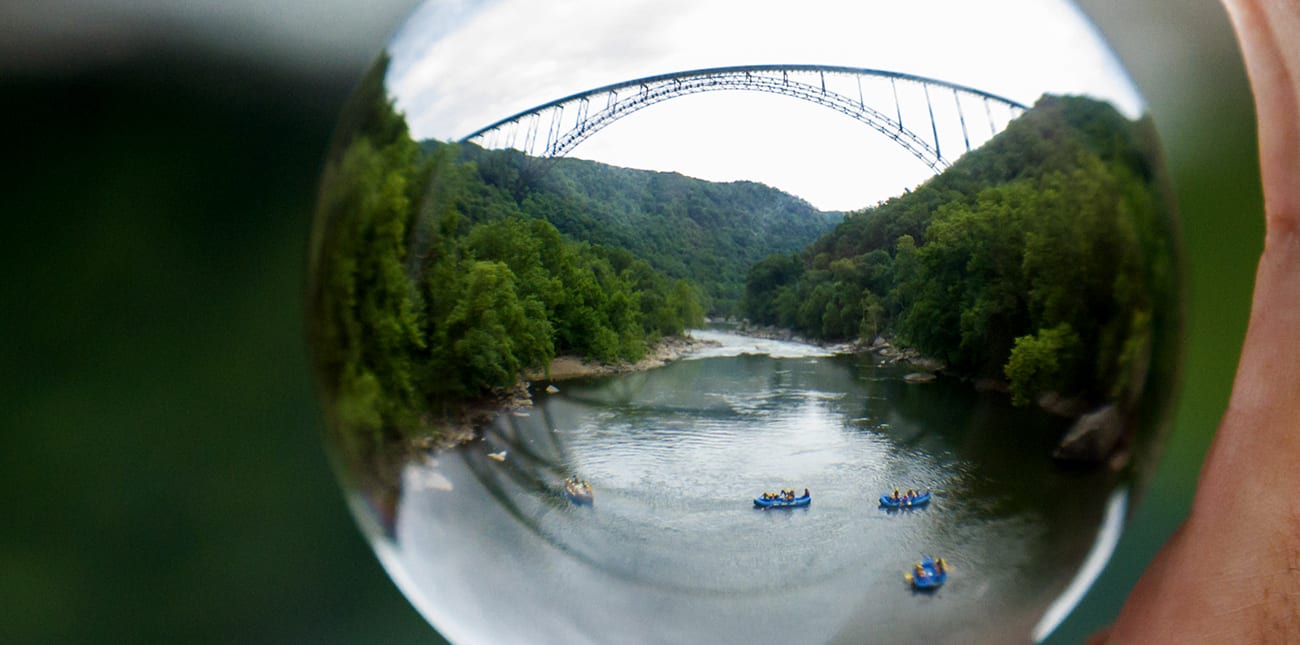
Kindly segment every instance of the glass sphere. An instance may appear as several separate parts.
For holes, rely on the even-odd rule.
[[[414,605],[448,639],[457,643],[922,642],[1004,643],[1041,641],[1077,601],[1104,564],[1157,452],[1178,364],[1181,279],[1175,221],[1154,130],[1138,93],[1086,18],[1064,0],[896,3],[689,0],[685,1],[446,2],[421,5],[362,81],[343,116],[325,170],[310,244],[308,327],[327,424],[326,440],[355,515],[387,570]]]

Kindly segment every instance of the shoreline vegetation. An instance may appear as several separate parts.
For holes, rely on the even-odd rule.
[[[436,419],[429,413],[421,418],[422,430],[410,439],[411,447],[422,454],[434,453],[469,443],[481,438],[481,429],[499,415],[527,410],[534,405],[533,393],[536,387],[543,386],[550,392],[559,392],[557,383],[586,378],[596,378],[649,371],[667,366],[702,348],[722,346],[720,342],[692,337],[687,330],[685,335],[662,338],[649,348],[645,356],[635,361],[623,360],[604,362],[590,360],[573,354],[554,357],[545,370],[527,369],[513,386],[494,392],[478,402],[467,405],[451,418]],[[941,361],[921,356],[915,349],[897,348],[879,336],[873,343],[831,343],[802,337],[790,330],[767,326],[756,326],[740,320],[732,331],[738,335],[759,339],[801,343],[825,348],[834,353],[854,355],[871,354],[880,358],[880,364],[907,364],[915,366],[920,371],[907,374],[904,379],[911,383],[929,382],[945,367]]]
[[[833,340],[885,337],[943,361],[954,375],[1008,384],[1014,405],[1030,406],[1052,391],[1097,406],[1111,402],[1133,409],[1146,389],[1153,353],[1162,351],[1177,323],[1177,273],[1168,209],[1150,148],[1154,146],[1149,122],[1128,120],[1108,104],[1081,97],[1045,96],[988,142],[914,190],[848,216],[837,228],[797,254],[770,256],[750,268],[742,310],[744,318],[796,331],[806,337]]]
[[[348,107],[324,171],[309,251],[308,320],[320,390],[349,453],[371,454],[383,444],[431,431],[432,420],[455,418],[461,409],[481,407],[531,373],[553,378],[605,371],[654,357],[661,341],[702,325],[706,314],[727,315],[738,309],[748,267],[765,256],[798,251],[835,226],[843,214],[819,211],[803,200],[757,182],[708,182],[673,173],[627,169],[576,159],[560,159],[544,167],[522,153],[433,140],[415,141],[384,87],[388,60],[382,58],[365,78]]]
[[[571,355],[554,357],[547,370],[529,370],[513,385],[462,409],[453,418],[437,420],[427,414],[420,421],[425,430],[409,438],[409,449],[426,457],[482,439],[482,429],[499,415],[526,411],[534,406],[533,389],[542,385],[550,392],[559,392],[557,383],[585,378],[595,378],[642,372],[664,367],[702,348],[720,346],[720,342],[692,337],[688,334],[661,339],[640,360],[603,363]],[[1090,409],[1082,398],[1067,396],[1052,391],[1041,394],[1035,403],[1044,412],[1074,421],[1061,438],[1052,457],[1067,462],[1104,463],[1112,470],[1120,470],[1128,461],[1126,433],[1129,423],[1117,405],[1111,403]],[[988,378],[975,378],[951,372],[943,361],[922,355],[916,348],[895,345],[893,339],[877,336],[870,344],[864,341],[832,343],[804,337],[792,330],[740,321],[732,331],[738,335],[760,339],[801,343],[825,348],[838,355],[874,356],[878,365],[906,365],[916,369],[902,377],[906,383],[919,384],[933,382],[942,374],[966,382],[976,391],[1001,393],[1009,398],[1011,394],[1009,382]]]
[[[409,445],[415,452],[427,455],[470,443],[481,438],[482,428],[500,415],[527,410],[534,405],[533,393],[536,386],[544,385],[549,391],[558,391],[557,383],[574,379],[600,377],[647,371],[665,366],[700,348],[718,346],[717,342],[684,335],[663,338],[649,348],[645,356],[635,361],[621,360],[609,363],[589,360],[575,355],[558,356],[551,360],[547,370],[528,369],[514,385],[493,393],[476,403],[466,405],[452,416],[439,419],[430,414],[421,417],[422,430],[410,438]]]
[[[1177,338],[1180,330],[1178,261],[1170,207],[1156,160],[1154,131],[1147,119],[1130,120],[1106,103],[1083,97],[1045,95],[992,139],[916,189],[848,216],[837,228],[799,253],[767,257],[750,268],[741,315],[758,323],[793,330],[807,338],[837,340],[886,338],[896,348],[910,348],[944,362],[944,373],[974,383],[978,390],[1006,392],[1016,407],[1035,406],[1075,422],[1054,454],[1061,460],[1101,463],[1125,451],[1169,398],[1177,364]],[[917,372],[915,382],[931,378]]]
[[[1092,406],[1083,396],[1068,396],[1054,390],[1047,390],[1039,394],[1033,402],[1042,411],[1057,417],[1072,420],[1069,429],[1062,435],[1052,456],[1059,461],[1085,463],[1104,463],[1112,470],[1118,471],[1127,464],[1131,439],[1129,432],[1134,421],[1113,401]],[[906,383],[919,384],[934,382],[941,375],[968,383],[977,392],[985,393],[994,392],[1012,398],[1012,384],[1007,380],[986,376],[976,377],[953,370],[942,360],[924,355],[915,348],[899,344],[896,338],[879,335],[871,341],[833,342],[805,337],[793,330],[769,325],[755,325],[746,319],[737,323],[736,334],[758,338],[803,343],[826,348],[838,354],[875,356],[878,366],[905,365],[916,369],[902,377]]]
[[[658,368],[680,359],[686,355],[701,348],[719,346],[719,342],[700,339],[687,335],[663,338],[648,349],[645,356],[635,361],[621,360],[611,363],[590,360],[576,355],[558,356],[552,359],[547,369],[543,370],[535,369],[526,370],[523,375],[524,382],[542,382],[553,383],[580,378],[597,377],[645,371]]]

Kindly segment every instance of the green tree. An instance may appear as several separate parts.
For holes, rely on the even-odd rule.
[[[798,281],[804,270],[803,264],[797,255],[773,255],[759,261],[750,268],[747,276],[743,306],[743,314],[751,320],[761,324],[775,324],[780,320],[777,303],[777,293],[779,289]]]
[[[858,332],[861,339],[870,342],[880,335],[883,329],[884,317],[886,311],[883,300],[869,289],[863,293],[862,301],[862,312]]]
[[[1010,383],[1013,404],[1022,406],[1034,401],[1040,393],[1061,388],[1071,380],[1076,371],[1081,351],[1080,339],[1067,322],[1054,327],[1040,330],[1037,334],[1022,336],[1016,339],[1005,368],[1005,374]]]
[[[461,395],[474,396],[495,388],[504,388],[513,385],[522,369],[543,366],[554,356],[550,325],[545,316],[543,306],[535,297],[520,298],[516,291],[511,271],[503,262],[474,260],[467,263],[462,270],[463,276],[456,290],[460,297],[438,332],[438,351],[446,357],[439,362],[456,371],[455,388]]]
[[[675,280],[666,300],[666,306],[672,313],[675,324],[680,325],[674,332],[680,334],[688,327],[692,328],[701,327],[705,321],[704,310],[698,290],[691,282],[684,279]]]

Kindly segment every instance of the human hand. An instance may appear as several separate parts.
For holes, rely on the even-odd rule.
[[[1300,291],[1300,4],[1291,0],[1224,0],[1243,52],[1256,103],[1266,224],[1265,246],[1258,267],[1250,319],[1229,404],[1206,459],[1189,516],[1144,573],[1110,629],[1092,638],[1092,644],[1167,643],[1280,643],[1300,639]]]

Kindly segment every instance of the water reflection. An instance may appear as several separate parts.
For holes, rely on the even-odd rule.
[[[477,442],[407,465],[389,566],[401,569],[397,577],[452,624],[466,612],[486,611],[490,640],[528,640],[540,623],[569,639],[644,642],[745,638],[756,642],[906,640],[910,639],[1024,641],[1051,599],[1068,585],[1103,512],[1105,491],[1118,480],[1109,470],[1076,472],[1056,466],[1047,455],[1063,423],[1041,412],[1012,408],[1003,397],[978,395],[962,383],[907,384],[902,369],[799,345],[802,354],[783,358],[720,350],[644,373],[563,382],[553,394],[536,385],[534,407],[499,415]],[[923,552],[943,555],[955,568],[949,583],[932,595],[914,599],[901,576]],[[760,491],[787,487],[812,489],[812,507],[779,511],[755,510],[750,501]],[[890,512],[877,508],[877,496],[896,487],[932,488],[936,496],[929,508]],[[596,490],[593,506],[576,506],[564,497],[561,483],[572,474],[587,479]],[[725,342],[733,351],[754,339],[731,337]],[[643,617],[645,624],[626,625],[626,611]]]

